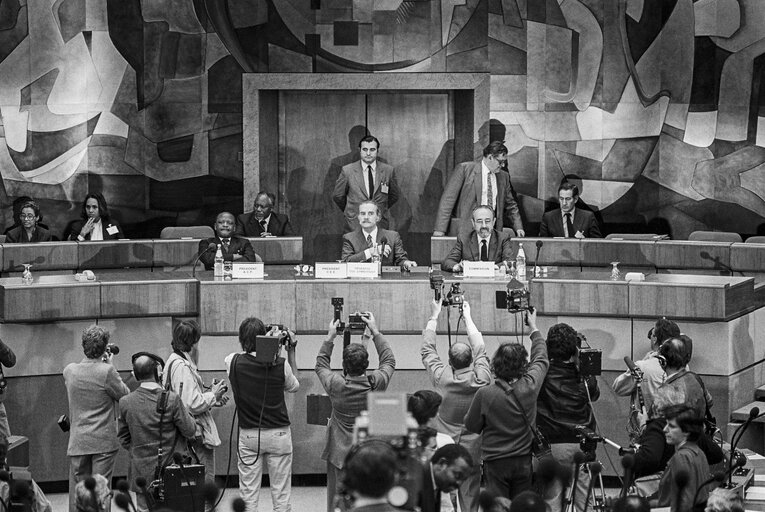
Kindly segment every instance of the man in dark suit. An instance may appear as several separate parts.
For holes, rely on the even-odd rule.
[[[441,512],[441,493],[449,493],[457,489],[470,473],[473,466],[472,457],[466,448],[458,444],[447,444],[436,450],[429,462],[423,465],[422,472],[422,486],[418,499],[418,504],[422,512]]]
[[[474,208],[479,205],[488,205],[498,214],[496,220],[496,229],[501,232],[505,221],[506,216],[518,237],[524,237],[525,233],[517,204],[513,196],[509,174],[501,169],[506,162],[508,150],[502,142],[496,141],[485,147],[481,161],[461,163],[456,167],[448,181],[440,200],[434,228],[434,236],[443,236],[448,230],[451,235],[466,233],[469,228],[468,221]],[[457,222],[452,221],[459,219],[459,230],[456,229]]]
[[[458,236],[456,244],[440,267],[444,270],[454,272],[462,271],[462,261],[494,261],[496,265],[501,265],[513,259],[512,245],[510,238],[492,227],[494,223],[494,213],[489,206],[479,206],[474,209],[471,221],[474,230],[469,233]]]
[[[580,209],[575,206],[579,197],[579,188],[571,182],[563,182],[558,188],[558,200],[561,207],[543,214],[539,236],[545,237],[588,238],[602,238],[599,226],[594,214],[589,211]]]
[[[248,237],[289,236],[295,236],[294,232],[287,216],[272,211],[275,204],[275,195],[269,192],[262,191],[257,194],[255,199],[252,212],[239,215],[237,218],[235,234],[241,236]]]
[[[376,137],[367,134],[359,143],[361,160],[344,166],[341,171],[335,184],[333,195],[333,200],[345,214],[345,232],[352,232],[358,225],[357,218],[359,205],[366,200],[373,200],[380,209],[381,218],[380,225],[387,229],[390,225],[390,216],[388,210],[399,199],[399,190],[394,176],[393,167],[377,160],[380,143]]]
[[[250,262],[261,261],[260,257],[256,255],[249,240],[234,235],[235,218],[234,215],[228,212],[222,212],[217,216],[215,226],[216,236],[211,238],[200,240],[198,254],[201,254],[200,260],[205,266],[206,271],[213,268],[216,251],[209,244],[221,245],[224,261],[243,262]]]
[[[360,226],[352,232],[343,235],[342,261],[358,262],[373,261],[380,257],[383,265],[399,265],[405,270],[418,266],[415,261],[409,260],[400,237],[397,232],[380,228],[377,225],[380,220],[379,207],[372,201],[364,201],[359,206],[358,219]],[[381,245],[384,240],[385,246]]]

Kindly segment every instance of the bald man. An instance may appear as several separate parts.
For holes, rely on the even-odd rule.
[[[222,250],[224,261],[243,262],[252,262],[261,261],[254,251],[249,240],[235,235],[235,231],[236,223],[234,215],[229,212],[222,212],[217,216],[214,228],[216,233],[215,237],[200,240],[198,254],[201,254],[200,260],[204,265],[206,270],[213,269],[216,250],[210,248],[210,244],[220,245]]]
[[[423,344],[421,350],[422,360],[433,384],[442,395],[443,400],[435,420],[435,427],[437,431],[448,435],[467,448],[474,460],[480,460],[480,438],[478,434],[464,433],[464,419],[474,395],[478,389],[489,384],[491,380],[490,366],[482,336],[472,320],[470,306],[466,300],[463,305],[463,313],[469,343],[456,342],[450,347],[448,365],[442,362],[436,348],[436,329],[438,318],[441,312],[441,301],[432,301],[430,318],[423,332]],[[478,508],[478,499],[480,483],[480,464],[475,464],[467,478],[460,486],[458,493],[461,509],[466,512],[476,512]]]

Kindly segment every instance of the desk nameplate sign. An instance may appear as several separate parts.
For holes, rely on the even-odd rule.
[[[264,271],[264,263],[260,262],[253,263],[233,263],[232,278],[237,279],[264,279],[265,276]]]
[[[490,261],[488,262],[480,261],[476,262],[470,261],[463,261],[463,276],[467,278],[495,278],[495,263]]]
[[[379,278],[380,266],[377,262],[350,262],[347,264],[348,270],[348,278]]]
[[[347,272],[347,264],[339,262],[316,262],[315,267],[315,278],[320,279],[344,279],[348,277]]]

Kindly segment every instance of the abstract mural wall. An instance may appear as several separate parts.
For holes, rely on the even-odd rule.
[[[22,194],[40,199],[46,223],[59,235],[68,221],[78,216],[80,200],[89,192],[103,192],[130,237],[157,236],[162,226],[208,223],[219,210],[243,211],[241,73],[425,72],[491,74],[491,118],[476,144],[501,136],[510,148],[510,174],[531,232],[564,175],[580,181],[584,201],[601,215],[608,231],[636,230],[666,233],[682,239],[695,229],[729,230],[747,234],[762,232],[765,213],[765,87],[763,83],[765,2],[756,0],[81,0],[0,0],[0,196],[6,226],[11,223],[10,202]],[[426,191],[411,191],[414,196],[433,203]],[[454,163],[445,158],[444,181]],[[440,183],[426,185],[440,192]],[[409,204],[410,212],[424,205]]]

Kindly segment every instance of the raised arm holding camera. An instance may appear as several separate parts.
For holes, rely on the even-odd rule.
[[[343,375],[332,371],[330,362],[340,321],[333,319],[329,325],[327,340],[322,344],[316,359],[315,371],[332,403],[332,411],[328,426],[326,446],[321,458],[327,461],[327,511],[333,510],[335,495],[338,491],[340,482],[339,474],[343,467],[345,459],[353,443],[353,429],[356,418],[367,406],[367,396],[370,391],[385,391],[395,370],[395,358],[390,345],[378,328],[374,316],[371,312],[361,313],[361,319],[367,326],[364,337],[372,337],[378,355],[379,363],[378,369],[367,373],[369,363],[367,348],[361,343],[351,343],[343,348]]]
[[[536,422],[537,398],[549,366],[546,344],[536,325],[536,311],[532,309],[526,314],[531,340],[530,359],[524,345],[517,343],[504,343],[497,350],[492,359],[492,367],[495,377],[494,384],[480,388],[476,393],[464,420],[466,429],[482,436],[482,455],[487,490],[496,496],[512,499],[522,491],[532,489],[532,465],[531,456],[533,435],[529,426]]]
[[[284,392],[295,393],[299,388],[298,373],[295,356],[296,338],[292,331],[272,325],[268,331],[265,324],[257,318],[251,317],[244,320],[239,328],[239,340],[243,351],[228,355],[225,360],[236,407],[239,427],[238,440],[238,463],[240,492],[249,510],[257,510],[264,458],[268,466],[274,512],[285,512],[291,510],[290,501],[293,451],[290,424]],[[281,357],[281,347],[286,348],[287,358]]]
[[[480,459],[480,436],[466,431],[464,427],[464,419],[476,392],[481,388],[491,383],[491,371],[482,335],[472,320],[470,304],[465,300],[462,301],[462,312],[465,323],[468,343],[462,342],[454,342],[449,349],[448,364],[444,364],[436,349],[436,331],[437,321],[442,309],[442,299],[431,303],[431,313],[423,333],[423,342],[421,350],[422,360],[432,383],[444,396],[435,419],[435,427],[437,431],[448,435],[455,441],[466,447],[475,461]],[[458,492],[462,511],[473,512],[478,511],[478,496],[480,489],[480,465],[475,464],[468,473]]]

